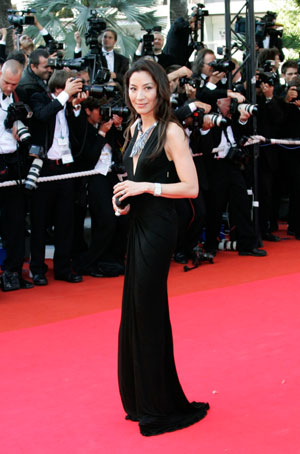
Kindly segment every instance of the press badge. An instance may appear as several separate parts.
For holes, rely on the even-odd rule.
[[[63,147],[67,147],[69,145],[69,141],[67,137],[61,137],[57,139],[58,141],[58,145]]]
[[[62,163],[65,164],[69,164],[74,162],[73,156],[72,155],[70,149],[67,149],[63,151],[62,157],[61,160],[62,158]]]

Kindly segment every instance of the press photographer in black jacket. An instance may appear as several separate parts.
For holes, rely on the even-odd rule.
[[[105,95],[99,99],[89,97],[82,103],[80,117],[73,117],[71,128],[73,132],[72,137],[73,149],[80,150],[77,154],[77,169],[84,170],[97,169],[101,173],[84,178],[84,185],[79,189],[87,193],[87,200],[92,223],[91,238],[88,248],[74,258],[74,268],[78,273],[95,277],[110,276],[116,276],[124,272],[124,261],[127,218],[123,216],[116,217],[112,206],[113,186],[119,182],[118,173],[123,173],[121,166],[122,159],[121,148],[123,144],[122,117],[115,114],[109,115],[110,108],[107,102]],[[81,221],[77,218],[75,228],[76,233],[81,230],[80,225]]]
[[[81,282],[82,278],[71,271],[71,256],[73,225],[74,179],[67,179],[39,184],[37,189],[32,190],[30,211],[31,215],[31,257],[30,268],[33,275],[33,280],[36,285],[47,285],[47,279],[45,275],[47,268],[44,262],[45,253],[46,228],[50,222],[54,225],[54,240],[55,250],[53,263],[55,279],[62,280],[73,283]],[[31,128],[32,140],[33,144],[40,147],[39,154],[43,161],[41,176],[50,176],[64,174],[72,172],[74,168],[74,158],[70,144],[70,132],[67,118],[73,115],[71,101],[74,96],[82,91],[82,80],[71,78],[67,71],[61,70],[54,73],[49,82],[50,95],[46,92],[33,94],[31,102],[37,126]]]

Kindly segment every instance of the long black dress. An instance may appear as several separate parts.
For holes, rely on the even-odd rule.
[[[139,422],[140,430],[143,435],[154,435],[176,430],[193,424],[205,416],[209,405],[204,403],[189,403],[186,398],[179,382],[174,361],[172,334],[169,316],[167,288],[167,279],[171,256],[176,244],[177,222],[173,199],[143,194],[131,198],[129,243],[128,248],[122,307],[122,315],[119,336],[119,387],[124,408],[127,413],[127,418]],[[133,174],[133,164],[130,152],[137,136],[137,130],[125,153],[124,161],[130,180],[138,182],[145,181],[149,182],[172,183],[178,181],[174,164],[168,160],[164,151],[154,161],[147,158],[152,151],[157,139],[157,126],[152,133],[138,160],[135,174]]]

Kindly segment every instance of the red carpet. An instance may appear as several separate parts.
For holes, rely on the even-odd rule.
[[[86,283],[74,285],[51,281],[48,288],[0,294],[1,331],[0,336],[0,412],[1,454],[29,454],[168,453],[296,454],[300,453],[299,358],[300,325],[299,294],[299,263],[300,242],[292,240],[267,247],[269,254],[268,258],[237,257],[235,253],[224,253],[217,257],[214,265],[204,265],[194,271],[183,273],[181,266],[172,265],[170,279],[170,306],[178,372],[188,399],[210,401],[211,409],[205,419],[191,427],[177,432],[149,438],[141,437],[136,423],[125,421],[118,392],[116,362],[122,279],[86,279]]]

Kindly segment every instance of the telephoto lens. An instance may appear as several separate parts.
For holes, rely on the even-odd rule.
[[[24,184],[26,189],[30,190],[38,188],[37,187],[37,181],[40,174],[40,172],[43,166],[43,162],[40,158],[35,158],[33,161],[27,176]]]

